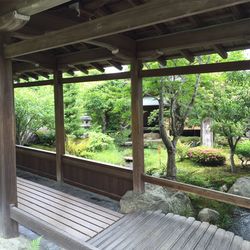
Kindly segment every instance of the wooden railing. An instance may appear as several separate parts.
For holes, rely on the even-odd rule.
[[[143,181],[153,184],[185,192],[190,193],[196,194],[202,197],[208,198],[209,199],[218,201],[223,202],[241,207],[248,208],[250,208],[250,198],[240,196],[209,189],[196,186],[166,179],[161,178],[157,178],[147,175],[143,174],[142,177]]]
[[[115,199],[120,199],[122,195],[133,188],[132,170],[127,168],[118,166],[66,155],[62,156],[63,180],[66,183],[108,196]],[[56,179],[56,157],[54,152],[25,147],[21,146],[17,146],[17,167],[29,172],[53,179]],[[145,182],[166,187],[185,192],[196,194],[202,197],[246,208],[250,208],[250,198],[240,196],[200,187],[175,181],[160,178],[156,178],[145,174],[143,174],[141,179]]]
[[[63,155],[62,159],[63,181],[66,183],[108,196],[115,199],[120,199],[128,190],[132,190],[133,187],[132,182],[132,170],[128,168],[118,166],[99,162],[76,157],[67,155]],[[30,148],[21,146],[17,146],[17,167],[29,172],[53,179],[56,179],[56,156],[54,152],[47,151]]]
[[[41,176],[53,179],[56,179],[56,156],[55,152],[53,152],[37,149],[21,146],[16,146],[16,150],[17,166],[21,169]]]

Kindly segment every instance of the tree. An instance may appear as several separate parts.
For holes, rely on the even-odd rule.
[[[53,130],[54,128],[54,115],[53,94],[53,90],[49,87],[44,87],[40,88],[16,89],[15,92],[15,102],[16,124],[16,143],[20,145],[27,144],[31,136],[35,133],[40,129],[44,127]]]
[[[228,143],[230,150],[230,161],[231,171],[235,173],[235,163],[234,159],[235,151],[237,144],[240,140],[245,134],[249,128],[250,122],[250,86],[249,79],[250,75],[249,72],[234,72],[230,73],[225,73],[225,82],[214,87],[211,94],[211,105],[210,114],[213,119],[213,128],[215,132],[227,138]]]
[[[66,134],[71,135],[75,135],[73,136],[80,137],[83,133],[83,132],[81,128],[81,122],[80,118],[83,113],[82,105],[79,102],[79,85],[77,84],[65,84],[64,87],[64,110],[65,126],[65,130]]]
[[[130,123],[130,85],[125,81],[110,81],[100,84],[90,89],[85,93],[84,97],[84,106],[87,113],[91,116],[93,120],[93,124],[102,128],[102,133],[115,132],[120,131],[129,127]]]
[[[152,89],[146,85],[145,88],[148,94],[158,95],[159,99],[159,128],[161,137],[164,144],[167,150],[167,164],[166,169],[167,177],[172,179],[176,179],[176,174],[177,170],[176,165],[176,148],[179,138],[183,132],[185,126],[195,104],[195,102],[201,82],[201,75],[197,75],[160,77],[160,79],[150,79],[150,86],[154,85]],[[186,60],[172,60],[170,65],[175,67],[178,66],[183,66],[187,64]],[[196,63],[207,63],[210,59],[210,57],[197,57]],[[206,76],[203,80],[203,85],[206,81]],[[154,88],[158,85],[158,89]]]

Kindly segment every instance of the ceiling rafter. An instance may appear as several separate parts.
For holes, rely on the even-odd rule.
[[[106,36],[109,34],[115,34],[148,26],[178,19],[199,14],[213,10],[221,9],[226,7],[230,7],[238,4],[248,2],[247,0],[227,0],[215,1],[199,0],[201,1],[193,0],[186,1],[178,0],[174,1],[170,0],[156,0],[158,1],[153,1],[128,9],[84,23],[79,24],[63,29],[48,33],[44,35],[28,40],[8,45],[5,48],[5,56],[9,58],[40,51],[76,43],[81,42],[88,41]]]

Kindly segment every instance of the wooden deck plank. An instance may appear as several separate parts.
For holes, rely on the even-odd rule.
[[[230,247],[232,243],[234,238],[234,234],[232,232],[228,231],[226,231],[225,234],[225,236],[219,248],[221,249],[219,250],[228,250]]]
[[[198,243],[195,248],[195,250],[202,250],[206,249],[206,248],[210,241],[213,237],[217,230],[217,226],[213,225],[210,225],[206,232],[203,236]]]
[[[235,235],[232,243],[229,250],[241,249],[243,241],[242,237],[240,237],[236,235]]]
[[[194,221],[190,226],[185,232],[182,236],[172,247],[173,250],[177,250],[182,249],[182,246],[186,244],[186,243],[190,238],[193,233],[196,232],[196,231],[199,227],[201,223],[198,221]]]
[[[19,206],[17,206],[21,208],[25,211],[24,206],[29,208],[30,209],[34,210],[39,213],[51,218],[55,221],[57,221],[65,225],[66,226],[71,228],[79,232],[84,234],[90,238],[96,235],[96,232],[95,232],[76,223],[67,219],[64,217],[58,214],[52,212],[37,205],[26,201],[22,199],[18,198],[18,202]]]
[[[244,240],[242,244],[242,246],[241,250],[249,250],[250,248],[250,242],[245,240]]]
[[[150,237],[145,237],[143,240],[142,238],[141,242],[137,244],[139,245],[137,247],[141,249],[147,248],[151,249],[149,248],[153,249],[153,245],[151,245],[152,243],[152,237],[157,243],[163,236],[162,237],[163,233],[165,236],[165,229],[170,227],[171,225],[171,220],[173,223],[174,219],[174,214],[170,213],[168,213],[161,221],[159,224],[159,227],[153,231],[150,235]]]
[[[83,220],[76,216],[59,209],[52,207],[54,206],[49,206],[40,201],[36,200],[27,199],[27,197],[19,193],[18,198],[20,201],[21,202],[28,202],[28,203],[37,205],[45,209],[50,212],[57,214],[55,215],[60,215],[67,219],[91,230],[97,233],[102,231],[105,228],[99,227],[87,221]]]
[[[130,231],[132,226],[136,225],[139,226],[147,221],[147,218],[150,218],[150,214],[151,216],[152,212],[146,212],[148,213],[143,213],[133,220],[131,220],[127,223],[125,223],[118,229],[120,230],[113,230],[113,232],[100,241],[94,243],[94,246],[98,248],[102,249],[107,246],[112,242],[122,236],[126,234]]]
[[[90,237],[79,232],[54,219],[49,217],[30,208],[20,203],[18,208],[25,212],[42,220],[49,224],[50,224],[57,228],[62,230],[71,235],[72,235],[77,238],[84,241],[87,241]]]
[[[113,242],[117,240],[119,240],[119,238],[124,236],[125,235],[127,236],[132,229],[136,225],[137,229],[138,228],[143,224],[144,224],[149,220],[151,219],[152,212],[145,212],[147,213],[143,213],[139,220],[135,220],[131,222],[126,225],[126,228],[121,228],[121,230],[114,232],[109,238],[97,245],[95,245],[96,247],[101,249],[105,249]]]
[[[206,248],[211,249],[220,249],[220,247],[222,243],[223,239],[224,241],[226,231],[222,229],[219,228],[219,230],[218,228],[214,236],[206,247]]]
[[[187,218],[182,216],[170,214],[165,215],[159,211],[154,212],[150,211],[146,212],[141,211],[136,213],[125,215],[110,211],[99,206],[64,193],[29,181],[18,178],[18,208],[13,209],[13,216],[24,223],[28,220],[27,225],[32,225],[32,220],[36,221],[35,223],[41,222],[41,225],[34,228],[43,233],[42,225],[47,226],[52,233],[54,229],[56,238],[68,245],[63,238],[67,235],[72,238],[72,245],[79,245],[83,242],[87,242],[87,249],[113,250],[166,250],[164,249],[178,250],[182,249],[189,250],[201,250],[205,249],[222,250],[250,250],[250,242],[242,240],[242,238],[208,223],[196,221],[192,217]],[[30,220],[27,219],[30,214]]]
[[[97,213],[101,211],[106,213],[109,215],[119,218],[123,217],[123,214],[120,213],[109,209],[84,200],[73,196],[68,194],[54,189],[28,180],[21,178],[18,177],[17,180],[18,183],[24,184],[28,184],[33,188],[38,188],[44,192],[47,191],[51,194],[57,194],[64,198],[70,199],[72,203],[72,201],[78,202],[79,204],[86,205],[94,210],[96,210]]]
[[[103,237],[109,237],[106,235],[112,235],[112,231],[115,230],[119,230],[119,228],[123,227],[125,223],[126,225],[129,221],[134,220],[138,217],[141,216],[141,212],[136,212],[138,213],[132,213],[125,216],[115,223],[108,228],[97,235],[88,242],[94,245],[99,243],[97,242],[105,238]]]
[[[172,233],[166,237],[165,238],[163,242],[161,244],[161,248],[157,248],[160,249],[169,249],[173,246],[175,245],[175,244],[183,235],[193,223],[194,222],[194,218],[188,218],[184,217],[180,219],[180,223],[177,224],[173,229]]]
[[[182,248],[185,248],[185,250],[193,250],[196,246],[200,240],[206,232],[209,226],[209,223],[205,222],[204,222],[200,224],[199,228],[195,231],[194,232],[182,246]]]
[[[21,183],[21,187],[24,188],[24,187],[40,192],[45,195],[48,195],[54,198],[62,200],[70,203],[74,205],[84,209],[88,211],[92,212],[101,216],[109,219],[115,221],[123,216],[122,215],[121,213],[120,216],[117,216],[110,213],[105,212],[107,211],[102,211],[101,208],[101,206],[97,206],[101,209],[97,209],[96,207],[89,206],[87,203],[85,204],[74,200],[69,197],[64,197],[64,193],[61,192],[57,194],[58,193],[51,192],[48,190],[44,190],[43,188],[35,186],[31,186],[27,183]],[[18,187],[20,184],[18,180],[18,182]]]
[[[50,206],[51,208],[55,208],[61,211],[61,210],[67,212],[70,216],[70,214],[74,216],[78,219],[88,222],[94,225],[95,226],[102,228],[106,228],[110,225],[109,223],[105,223],[94,218],[88,216],[74,209],[68,207],[63,204],[57,203],[48,199],[42,198],[44,197],[36,196],[35,198],[31,195],[24,192],[20,189],[18,189],[18,197],[21,197],[24,198],[24,196],[26,200],[31,201],[34,203],[39,203],[40,200],[42,202],[44,207]]]
[[[52,241],[56,244],[66,249],[79,250],[97,250],[97,249],[81,239],[75,237],[75,236],[64,231],[60,228],[55,227],[55,225],[48,223],[45,221],[24,211],[19,208],[15,207],[11,207],[11,218],[27,228],[43,236],[43,237]]]
[[[50,194],[45,194],[39,191],[33,190],[29,188],[22,186],[21,187],[18,183],[18,190],[22,191],[22,192],[26,191],[26,194],[35,198],[38,196],[39,198],[42,197],[49,200],[54,202],[55,203],[59,204],[74,210],[80,212],[85,215],[100,221],[105,223],[107,224],[111,224],[115,221],[112,220],[95,213],[87,210],[76,205],[63,200],[63,199],[56,198],[49,195]]]
[[[167,216],[164,214],[152,214],[151,218],[141,225],[141,227],[137,226],[137,224],[136,224],[132,226],[131,227],[129,231],[130,232],[125,235],[123,235],[108,245],[105,249],[108,250],[114,249],[118,250],[123,249],[130,249],[130,245],[132,244],[132,246],[137,246],[141,239],[144,239],[151,236],[149,235],[158,227],[159,227],[160,222]]]

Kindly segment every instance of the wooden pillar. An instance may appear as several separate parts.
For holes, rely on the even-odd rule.
[[[16,222],[10,219],[10,204],[17,205],[17,194],[16,173],[16,169],[15,134],[15,127],[14,104],[14,93],[12,77],[12,65],[10,60],[4,59],[3,50],[3,39],[0,35],[0,237],[9,238],[18,236],[18,226]]]
[[[142,65],[140,60],[134,60],[131,65],[131,98],[132,120],[132,139],[133,161],[133,188],[134,192],[144,192],[144,183],[142,179],[142,175],[144,172],[144,140],[143,135],[144,137],[143,118],[143,108],[142,79],[141,75]]]
[[[56,171],[57,181],[63,182],[63,178],[62,159],[62,157],[65,153],[65,139],[64,118],[64,112],[63,91],[63,85],[61,80],[62,78],[62,73],[56,69],[54,71],[54,95],[55,115],[55,121],[56,141]]]

